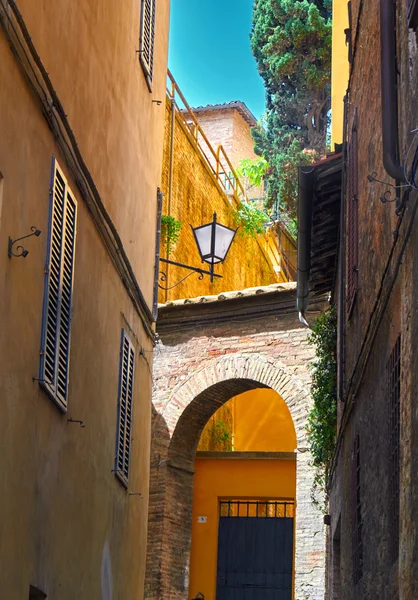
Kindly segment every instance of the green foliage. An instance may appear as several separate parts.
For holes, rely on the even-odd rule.
[[[296,213],[297,185],[297,165],[311,163],[324,153],[326,143],[327,115],[329,105],[331,58],[331,0],[254,0],[253,25],[251,36],[252,50],[258,65],[258,69],[264,81],[267,95],[267,110],[264,123],[253,131],[256,152],[265,158],[269,165],[266,180],[268,191],[268,208],[278,204],[294,217]]]
[[[333,305],[316,319],[312,332],[308,337],[309,343],[315,345],[316,351],[316,357],[312,367],[312,379],[311,392],[314,404],[308,418],[308,440],[313,460],[312,464],[316,469],[316,473],[313,496],[316,488],[324,489],[335,447],[337,418],[337,369],[336,356],[337,334],[337,318],[335,309]]]
[[[242,233],[255,238],[257,234],[263,233],[265,229],[265,223],[269,221],[268,215],[264,212],[258,209],[254,203],[249,202],[247,203],[240,203],[239,208],[234,211],[234,217]]]
[[[232,451],[232,434],[227,424],[220,420],[214,420],[211,426],[208,431],[211,437],[211,448],[215,449],[219,451]]]
[[[161,241],[166,250],[169,256],[175,244],[176,244],[179,238],[182,227],[182,223],[176,219],[172,216],[162,215],[161,220]]]
[[[266,173],[269,166],[267,161],[261,156],[253,160],[249,159],[245,159],[241,160],[240,164],[237,170],[238,175],[247,178],[252,186],[261,187]]]

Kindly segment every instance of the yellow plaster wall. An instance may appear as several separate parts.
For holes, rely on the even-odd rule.
[[[1,597],[9,600],[28,599],[30,583],[39,586],[51,598],[88,600],[102,598],[103,573],[113,585],[106,593],[118,599],[143,599],[147,528],[150,451],[151,377],[152,345],[101,238],[57,142],[0,28],[0,246],[0,397],[1,401],[0,438],[2,466],[0,539]],[[153,104],[137,57],[140,3],[104,3],[98,0],[74,1],[22,0],[17,2],[33,41],[63,105],[85,161],[122,240],[142,290],[149,304],[152,300],[156,218],[156,190],[160,179],[164,108]],[[78,203],[68,401],[67,414],[63,414],[38,384],[39,361],[48,231],[49,197],[52,156],[57,158]],[[142,496],[130,496],[114,475],[121,329],[125,327],[136,349],[129,490]],[[157,1],[155,94],[164,95],[165,84],[169,4]],[[34,224],[42,233],[23,242],[30,254],[25,258],[7,258],[7,239],[26,235]],[[70,418],[84,421],[85,427],[66,421]]]
[[[180,115],[176,112],[175,123],[172,195],[170,199],[170,148],[171,126],[171,102],[167,101],[166,106],[164,152],[161,188],[164,194],[163,214],[170,214],[182,222],[183,226],[178,244],[169,258],[176,261],[204,268],[198,253],[190,226],[198,226],[211,221],[215,210],[220,223],[232,228],[237,228],[233,216],[233,210],[237,205],[234,199],[225,194],[197,149],[196,144]],[[263,247],[263,235],[260,241],[247,236],[243,236],[238,232],[224,264],[216,267],[216,272],[224,276],[211,284],[207,276],[200,282],[197,275],[193,275],[168,293],[160,291],[159,298],[160,302],[182,298],[218,294],[224,291],[237,290],[258,285],[267,285],[281,281],[276,275],[267,251]],[[186,275],[187,271],[171,266],[167,268],[168,280],[165,285],[171,286]],[[160,256],[167,258],[163,247]]]
[[[273,390],[260,388],[243,393],[233,399],[234,423],[234,451],[291,452],[296,449],[296,435],[291,414],[284,400]]]
[[[335,143],[342,143],[343,129],[343,98],[346,92],[348,84],[349,69],[348,56],[348,48],[345,43],[345,35],[344,31],[348,26],[348,17],[347,0],[333,0],[332,37],[331,98],[332,119],[331,130],[331,143],[333,148]]]
[[[293,452],[297,446],[295,430],[290,412],[284,400],[274,390],[258,388],[236,396],[216,411],[207,424],[201,435],[198,448],[199,451],[225,451],[230,449],[236,451]],[[223,444],[219,438],[225,430],[230,437]]]
[[[296,492],[296,461],[284,460],[196,459],[195,464],[193,514],[189,598],[194,598],[198,592],[203,593],[206,600],[215,600],[216,590],[217,551],[218,535],[219,500],[223,498],[283,499],[294,499]],[[207,523],[197,523],[198,516],[207,516]]]

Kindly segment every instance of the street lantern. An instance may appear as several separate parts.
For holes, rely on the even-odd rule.
[[[211,223],[194,228],[191,226],[201,259],[210,265],[210,278],[212,283],[214,276],[214,265],[218,263],[223,263],[227,255],[237,230],[222,225],[217,222],[217,217],[215,212]]]
[[[232,229],[217,222],[216,212],[215,212],[211,223],[196,227],[191,226],[196,244],[202,261],[208,263],[210,267],[209,271],[167,259],[159,258],[159,262],[183,268],[199,274],[199,279],[202,279],[205,274],[210,275],[210,281],[213,282],[215,277],[221,278],[221,275],[214,273],[214,265],[218,263],[223,263],[227,255],[236,233],[237,229]],[[166,290],[171,289],[186,279],[190,274],[169,288],[162,286],[159,282],[158,286],[162,289]],[[167,277],[166,273],[160,273],[162,281],[166,281]]]

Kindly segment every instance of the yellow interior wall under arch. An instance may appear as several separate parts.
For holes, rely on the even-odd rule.
[[[278,393],[271,389],[258,388],[241,394],[232,399],[215,412],[203,431],[198,449],[202,451],[233,451],[293,452],[296,447],[296,435],[291,415],[285,402]],[[221,442],[224,435],[224,443]]]
[[[234,433],[233,447],[235,451],[292,452],[296,447],[296,435],[291,414],[284,400],[274,390],[259,388],[241,394],[233,399],[233,411]]]

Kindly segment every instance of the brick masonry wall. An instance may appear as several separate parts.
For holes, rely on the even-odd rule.
[[[416,347],[418,336],[417,304],[418,290],[417,252],[418,244],[416,210],[417,192],[411,192],[399,216],[395,211],[395,203],[382,203],[379,197],[389,189],[391,201],[395,196],[393,188],[367,181],[367,175],[375,171],[379,179],[391,181],[382,164],[382,131],[381,118],[379,1],[375,0],[353,0],[353,41],[358,28],[358,40],[350,90],[349,132],[354,107],[358,108],[359,180],[359,287],[353,313],[347,325],[347,401],[339,407],[340,445],[330,489],[330,565],[334,565],[333,548],[340,551],[338,574],[331,567],[329,571],[329,599],[361,600],[370,598],[412,600],[418,597],[418,458],[417,421],[418,361]],[[400,481],[399,558],[394,562],[391,557],[391,534],[389,508],[391,493],[390,450],[388,437],[389,421],[385,379],[385,367],[395,342],[401,333],[400,437]],[[418,81],[418,60],[416,35],[406,29],[405,2],[397,2],[397,31],[399,82],[399,137],[401,162],[405,159],[412,137],[411,130],[417,127],[418,107],[416,88]],[[361,507],[363,550],[363,575],[357,584],[353,578],[352,514],[353,510],[352,482],[350,476],[353,442],[356,435],[360,437],[361,455]],[[337,578],[341,577],[341,595],[336,595]],[[340,521],[341,531],[336,530]]]
[[[313,478],[306,438],[306,422],[311,403],[308,388],[310,379],[308,365],[313,355],[312,348],[306,343],[307,330],[300,326],[294,314],[223,324],[218,324],[169,333],[160,330],[161,341],[156,350],[154,365],[153,421],[150,508],[146,595],[149,600],[187,598],[190,547],[194,457],[199,438],[205,424],[218,407],[239,393],[255,387],[271,387],[284,398],[292,415],[297,435],[296,561],[295,600],[324,600],[324,569],[325,539],[322,513],[312,504],[310,496]]]

